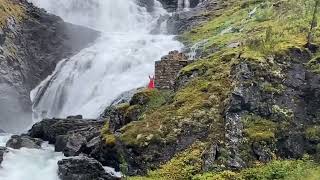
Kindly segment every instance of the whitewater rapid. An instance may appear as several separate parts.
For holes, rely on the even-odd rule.
[[[0,180],[60,180],[57,173],[58,167],[56,163],[64,157],[62,153],[54,152],[54,147],[45,143],[42,145],[42,149],[31,149],[23,148],[19,150],[9,149],[9,153],[6,153],[3,161],[0,168]],[[0,134],[0,146],[4,146],[9,139],[11,135],[9,134]]]
[[[65,117],[69,115],[81,114],[86,118],[95,118],[117,97],[123,92],[147,85],[148,76],[154,74],[154,62],[172,50],[180,50],[183,45],[165,33],[165,24],[158,25],[158,19],[162,16],[168,15],[159,2],[156,2],[153,8],[153,12],[147,12],[146,8],[138,6],[134,0],[28,0],[51,13],[58,15],[68,22],[92,28],[101,32],[101,36],[94,43],[71,58],[60,61],[53,74],[40,83],[32,92],[30,96],[33,102],[33,109],[35,117],[35,122],[44,117]],[[59,180],[57,173],[57,162],[65,157],[60,153],[54,152],[54,147],[45,143],[41,149],[29,149],[23,148],[19,150],[10,149],[9,153],[5,154],[0,171],[0,180]],[[11,134],[0,134],[0,146],[4,146]],[[161,32],[155,35],[149,32]],[[159,31],[153,31],[156,27]]]

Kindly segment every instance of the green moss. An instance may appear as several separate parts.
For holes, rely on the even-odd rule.
[[[320,73],[320,55],[318,56],[317,56],[310,60],[307,64],[307,65],[310,69],[312,72],[316,73]]]
[[[214,119],[219,120],[223,119],[220,112],[221,112],[223,105],[223,101],[227,99],[229,93],[232,86],[229,77],[231,65],[230,66],[231,60],[225,63],[220,63],[219,59],[223,57],[211,57],[202,61],[198,61],[190,66],[201,68],[204,71],[201,77],[192,79],[184,87],[173,93],[170,99],[167,103],[157,103],[162,101],[157,101],[153,104],[163,104],[156,108],[152,108],[141,115],[140,121],[134,122],[131,123],[121,129],[121,140],[126,144],[142,146],[148,145],[152,142],[157,143],[166,143],[175,142],[178,136],[184,131],[183,127],[187,126],[191,126],[194,133],[207,129],[206,124],[210,124]],[[187,67],[183,71],[187,73],[195,68]],[[216,127],[214,131],[220,131],[218,134],[222,134],[221,131]],[[149,140],[151,136],[154,137]]]
[[[262,84],[262,87],[261,87],[264,92],[274,94],[283,94],[281,93],[285,90],[283,85],[281,84],[274,84],[276,85],[266,82]]]
[[[280,160],[278,161],[274,161],[268,164],[256,167],[243,170],[240,172],[234,172],[226,171],[218,173],[208,173],[201,175],[199,175],[193,178],[195,180],[272,180],[276,179],[280,180],[303,180],[301,179],[310,180],[317,180],[320,176],[320,166],[311,161],[295,160]]]
[[[310,127],[305,130],[305,134],[307,139],[311,141],[313,141],[320,142],[320,126],[312,126],[314,127]]]
[[[215,16],[212,20],[201,25],[184,34],[182,39],[189,44],[194,44],[203,41],[205,38],[207,41],[205,50],[208,52],[214,47],[219,49],[219,51],[227,51],[240,52],[246,57],[264,57],[277,52],[281,52],[291,47],[302,47],[307,43],[306,38],[309,30],[314,2],[313,0],[285,0],[249,1],[254,3],[248,3],[248,1],[240,0],[242,1],[230,1],[227,7],[223,9],[224,12]],[[240,43],[240,47],[230,48],[229,45],[236,42]],[[320,36],[317,36],[314,41],[318,43],[320,42]],[[316,28],[315,34],[320,34],[320,29]],[[216,14],[216,12],[211,13]]]
[[[0,0],[0,28],[6,25],[7,21],[7,20],[9,17],[13,17],[17,20],[21,20],[24,16],[24,8],[17,3],[13,2],[10,0]]]
[[[102,134],[103,139],[107,145],[114,146],[116,143],[116,138],[114,134],[110,132],[109,127],[109,123],[106,123],[102,129],[101,132],[101,136]]]
[[[276,140],[275,139],[275,135],[277,128],[277,124],[269,120],[256,116],[247,116],[241,119],[244,125],[244,132],[247,137],[252,141],[255,142],[264,141],[268,142]]]
[[[195,142],[191,147],[184,151],[178,154],[168,162],[160,167],[159,169],[154,171],[150,171],[146,177],[133,177],[128,179],[131,179],[137,180],[140,179],[156,179],[171,180],[175,180],[190,179],[201,171],[202,165],[202,154],[205,148],[205,144],[200,142]]]

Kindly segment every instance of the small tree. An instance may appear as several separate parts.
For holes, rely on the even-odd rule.
[[[307,45],[310,45],[312,43],[313,37],[313,31],[314,29],[317,25],[317,19],[318,9],[320,5],[320,0],[315,0],[315,4],[314,9],[312,20],[310,24],[310,28],[307,39],[308,43],[307,41]]]

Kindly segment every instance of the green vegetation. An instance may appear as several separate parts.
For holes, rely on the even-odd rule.
[[[109,123],[106,123],[101,131],[102,136],[106,143],[107,144],[113,146],[114,146],[116,142],[116,138],[115,135],[110,132],[109,127]]]
[[[254,116],[247,116],[242,119],[244,126],[244,132],[245,134],[251,141],[256,142],[263,141],[267,142],[274,141],[277,128],[277,124],[276,123],[269,120],[264,119],[260,117]]]
[[[264,148],[273,159],[277,159],[275,152],[275,144],[282,132],[286,132],[294,118],[293,110],[274,104],[268,104],[272,115],[263,117],[253,114],[242,117],[244,141],[239,148],[241,157],[251,168],[238,172],[224,171],[226,162],[230,154],[225,146],[225,127],[223,113],[228,102],[231,90],[237,85],[236,78],[232,77],[232,69],[241,62],[246,62],[255,74],[253,78],[243,83],[249,86],[257,85],[262,93],[277,95],[282,95],[287,87],[283,84],[285,72],[291,58],[287,56],[290,49],[305,51],[304,47],[307,43],[307,37],[310,30],[310,23],[313,18],[313,8],[315,4],[315,0],[246,0],[234,1],[230,0],[219,2],[228,5],[214,12],[206,12],[205,16],[214,18],[183,34],[181,38],[187,45],[191,46],[198,42],[206,41],[204,52],[206,56],[189,65],[181,70],[180,76],[188,77],[196,72],[197,76],[192,78],[181,88],[175,92],[151,91],[139,92],[136,99],[146,99],[134,105],[125,104],[121,106],[127,114],[134,109],[143,109],[137,121],[131,122],[122,128],[119,140],[130,147],[145,148],[152,144],[156,144],[160,146],[175,144],[179,138],[184,137],[186,131],[191,134],[196,134],[202,132],[207,132],[207,137],[195,142],[192,146],[175,155],[171,160],[161,165],[159,169],[150,171],[146,177],[131,177],[130,179],[138,180],[159,179],[183,179],[252,180],[285,179],[289,180],[308,179],[317,179],[320,175],[320,166],[311,161],[295,160],[282,160],[274,161],[268,164],[255,167],[259,163],[252,151],[252,145],[256,143]],[[208,147],[209,142],[220,144],[219,154],[215,163],[219,168],[213,169],[216,171],[193,177],[195,174],[202,173],[202,152]],[[311,141],[320,141],[320,127],[309,127],[305,132],[307,138]],[[320,73],[319,57],[315,55],[311,61],[306,64],[312,71]],[[313,27],[313,43],[320,44],[320,27]],[[286,58],[276,58],[282,55]],[[287,62],[276,62],[282,60]]]
[[[13,0],[0,0],[0,28],[6,25],[7,19],[7,18],[12,17],[13,17],[17,20],[19,20],[23,17],[24,11],[24,9],[18,4],[11,1]]]
[[[276,94],[280,94],[278,95],[282,94],[282,93],[284,90],[284,86],[281,84],[276,84],[274,85],[270,83],[266,82],[262,84],[262,90],[267,93]]]
[[[221,15],[206,23],[184,34],[183,39],[186,43],[193,44],[207,39],[206,49],[209,50],[213,47],[219,47],[219,53],[222,51],[229,51],[241,53],[243,57],[263,58],[269,55],[286,50],[291,47],[301,47],[307,43],[307,37],[310,25],[313,15],[314,0],[278,0],[256,1],[243,1],[238,1],[229,4],[228,8],[223,10],[224,11]],[[313,29],[314,33],[314,42],[319,43],[320,41],[320,30],[318,26]],[[240,43],[239,47],[230,48],[231,43]]]
[[[193,180],[276,180],[274,179],[281,180],[315,180],[319,179],[320,175],[320,166],[311,161],[297,160],[281,160],[277,161],[274,161],[268,164],[260,166],[253,168],[246,169],[238,173],[234,172],[227,171],[215,173],[208,173],[194,177]]]
[[[177,180],[190,179],[197,174],[201,172],[202,164],[201,157],[204,150],[205,144],[204,144],[200,142],[197,142],[194,144],[188,149],[178,154],[168,162],[160,167],[159,169],[154,171],[150,171],[146,177],[133,177],[128,179],[137,180],[142,180],[155,179],[162,180],[160,179],[167,180]]]
[[[320,55],[319,55],[315,57],[308,62],[307,65],[311,70],[312,72],[316,73],[320,73]]]
[[[229,76],[230,66],[227,64],[219,63],[218,59],[211,59],[210,61],[206,61],[206,65],[200,68],[203,68],[205,73],[199,78],[194,78],[181,89],[177,92],[173,94],[171,99],[161,106],[155,109],[149,110],[144,113],[139,121],[133,122],[122,128],[121,140],[129,145],[137,145],[142,146],[149,145],[150,142],[165,143],[175,142],[177,138],[184,131],[183,127],[187,126],[196,133],[208,128],[205,126],[215,120],[216,121],[223,120],[220,113],[221,107],[221,103],[226,99],[231,87]],[[216,126],[214,131],[218,134],[222,134],[219,126]],[[182,70],[187,74],[188,70]]]
[[[310,127],[306,129],[305,134],[307,139],[311,141],[320,142],[320,126],[312,126],[314,127]]]

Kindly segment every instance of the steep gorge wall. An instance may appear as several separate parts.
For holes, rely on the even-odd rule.
[[[62,59],[67,58],[87,46],[97,38],[99,33],[93,30],[87,28],[74,25],[65,22],[59,17],[49,14],[42,9],[37,8],[31,4],[24,0],[15,1],[5,0],[0,0],[0,8],[4,9],[5,15],[1,17],[0,34],[0,126],[1,128],[8,131],[17,130],[24,127],[30,123],[31,119],[31,103],[29,95],[31,90],[52,72],[58,62]]]

